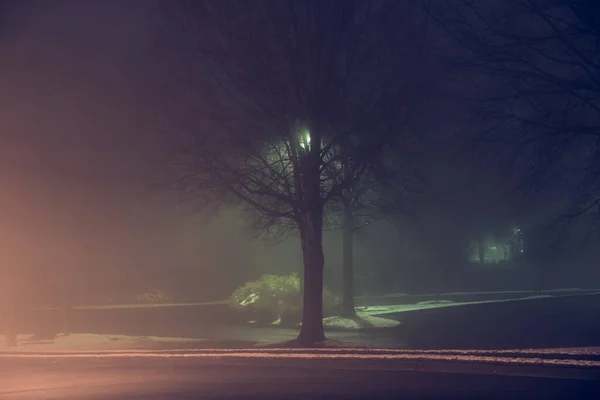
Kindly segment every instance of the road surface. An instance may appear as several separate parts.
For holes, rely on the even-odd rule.
[[[352,399],[496,399],[537,398],[552,399],[600,399],[600,382],[577,380],[557,380],[537,378],[479,375],[446,374],[406,371],[377,370],[372,364],[368,370],[344,369],[342,365],[329,365],[325,367],[314,359],[302,366],[277,367],[261,366],[259,359],[254,366],[229,365],[227,359],[217,364],[193,360],[178,364],[166,358],[146,364],[128,363],[126,359],[105,360],[101,363],[88,363],[83,359],[60,362],[19,362],[0,366],[0,400],[67,400],[124,400],[243,399],[247,400],[260,399]]]

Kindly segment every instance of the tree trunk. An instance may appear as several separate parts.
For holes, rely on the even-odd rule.
[[[353,253],[353,238],[354,234],[353,230],[354,226],[352,209],[349,205],[345,205],[342,226],[343,231],[342,252],[342,308],[341,313],[343,317],[350,318],[354,318],[356,315],[354,301],[354,276]]]
[[[482,237],[480,237],[478,243],[478,250],[479,262],[482,264],[486,263],[485,262],[485,239]]]
[[[304,274],[307,267],[307,259],[305,255],[307,254],[306,245],[306,233],[303,221],[299,226],[300,237],[301,245],[301,252],[303,256],[303,261],[302,268],[298,275],[299,279],[299,293],[304,293]]]
[[[304,272],[303,307],[302,326],[297,340],[303,345],[309,346],[325,340],[323,321],[323,281],[324,259],[322,240],[322,218],[322,211],[319,210],[309,209],[306,213],[303,219],[303,232],[301,232],[303,243]]]

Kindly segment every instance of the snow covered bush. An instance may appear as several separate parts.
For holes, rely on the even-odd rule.
[[[246,321],[252,320],[258,323],[271,323],[279,320],[280,324],[284,326],[294,326],[300,322],[302,313],[302,301],[299,276],[295,273],[283,276],[273,275],[264,275],[256,281],[248,282],[235,290],[230,299],[230,304],[232,308],[239,312]],[[336,313],[339,306],[339,299],[328,290],[324,288],[324,314]]]

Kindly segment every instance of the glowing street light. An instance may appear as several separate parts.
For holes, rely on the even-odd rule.
[[[305,150],[309,149],[311,140],[310,132],[307,130],[302,133],[299,141],[300,147]]]

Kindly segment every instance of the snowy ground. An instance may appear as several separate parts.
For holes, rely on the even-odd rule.
[[[600,310],[599,298],[586,292],[574,295],[564,290],[548,298],[546,294],[513,299],[461,302],[445,300],[427,300],[414,304],[382,305],[357,308],[357,319],[331,317],[324,320],[328,338],[366,347],[428,349],[508,349],[530,347],[577,347],[581,349],[562,349],[534,350],[538,353],[555,351],[596,353],[600,344],[595,333],[600,331],[592,316]],[[223,348],[235,348],[251,346],[255,343],[286,341],[296,338],[298,330],[278,327],[259,327],[224,323],[210,315],[198,314],[196,309],[178,308],[173,311],[161,308],[155,312],[148,305],[141,314],[134,308],[128,310],[126,305],[123,310],[80,311],[74,325],[76,332],[94,332],[99,334],[77,334],[58,338],[53,342],[31,342],[26,335],[18,338],[23,342],[18,351],[105,350],[134,349],[194,349],[214,347]],[[3,339],[0,335],[0,352],[13,350],[5,348]]]
[[[456,292],[436,293],[432,293],[419,295],[415,295],[404,293],[389,293],[380,297],[401,297],[405,296],[409,297],[432,296],[442,297],[451,296],[476,295],[483,295],[506,294],[514,294],[518,296],[524,294],[535,293],[531,291],[525,291],[522,290],[518,291],[499,291],[477,292]],[[559,294],[563,292],[600,292],[600,289],[592,289],[570,288],[560,288],[556,289],[541,290],[541,293],[555,294]],[[358,297],[359,300],[362,297]]]
[[[0,360],[4,357],[26,357],[39,354],[64,357],[70,354],[75,356],[93,353],[97,357],[104,355],[111,357],[119,356],[152,357],[168,357],[172,359],[179,357],[189,359],[194,357],[229,358],[240,360],[260,359],[289,359],[297,360],[318,359],[322,361],[333,360],[357,360],[365,362],[373,361],[412,360],[423,361],[427,360],[529,365],[547,365],[569,367],[591,367],[600,368],[600,347],[520,350],[405,350],[360,348],[354,343],[337,340],[330,340],[312,349],[301,349],[288,346],[290,342],[257,345],[250,343],[225,350],[218,348],[210,341],[196,339],[149,337],[137,337],[117,335],[73,334],[68,336],[61,336],[52,342],[29,342],[24,337],[20,346],[8,349],[0,347]]]
[[[387,328],[395,327],[401,325],[398,321],[391,319],[373,316],[367,313],[357,312],[357,318],[352,319],[339,316],[324,318],[323,323],[326,329],[328,328],[339,329],[364,329]]]
[[[443,302],[423,302],[415,304],[396,305],[376,306],[365,306],[356,308],[357,313],[362,316],[373,316],[410,311],[422,310],[468,304],[474,304],[472,303],[460,303],[448,301]]]
[[[506,291],[484,292],[457,292],[430,294],[416,294],[394,293],[376,297],[358,297],[356,300],[357,305],[366,306],[414,304],[424,301],[439,301],[444,300],[458,302],[468,302],[515,299],[536,296],[558,296],[595,293],[600,293],[600,289],[590,289],[564,288],[562,289],[546,290],[541,292],[527,291]]]
[[[226,305],[230,303],[227,299],[223,301],[219,301],[196,303],[147,303],[125,304],[92,305],[83,305],[73,306],[72,309],[77,310],[98,310],[121,309],[130,309],[134,308],[138,309],[157,308],[182,307],[196,307],[203,306]],[[52,306],[43,306],[34,309],[43,310],[48,310],[55,309],[58,307]]]
[[[18,347],[5,347],[4,337],[0,335],[0,354],[16,352],[33,353],[59,352],[104,351],[168,351],[184,349],[188,350],[229,348],[234,349],[253,347],[255,342],[236,340],[220,340],[197,338],[142,336],[112,335],[83,333],[79,334],[61,335],[52,340],[31,340],[29,335],[20,335]]]
[[[216,349],[149,351],[145,349],[103,349],[99,351],[92,349],[79,350],[65,349],[55,349],[0,353],[0,359],[53,359],[63,361],[67,359],[98,361],[109,359],[125,358],[143,365],[153,360],[167,358],[173,362],[180,360],[189,362],[195,359],[229,359],[237,361],[261,360],[266,363],[270,361],[286,361],[281,367],[292,361],[301,361],[316,360],[322,363],[331,361],[354,362],[358,361],[361,369],[368,367],[368,362],[375,362],[378,368],[394,367],[398,361],[413,361],[417,362],[436,361],[463,362],[483,364],[570,367],[583,367],[600,368],[600,360],[592,358],[558,357],[547,356],[541,357],[521,351],[509,353],[500,351],[494,352],[444,350],[436,351],[415,351],[364,349],[353,347],[340,347],[340,342],[332,342],[331,346],[325,345],[308,349],[288,348],[284,342],[281,346],[265,346],[225,350]]]
[[[363,330],[367,329],[390,328],[396,327],[400,325],[398,321],[393,319],[374,316],[374,315],[357,311],[357,314],[356,318],[350,318],[339,316],[334,316],[323,318],[323,325],[326,330]],[[271,324],[271,326],[278,327],[280,326],[280,319]],[[298,322],[296,329],[300,328],[302,324]]]
[[[467,305],[499,303],[532,300],[559,297],[562,292],[571,292],[576,289],[564,289],[560,290],[556,290],[554,295],[544,294],[527,296],[510,299],[461,302],[457,302],[449,300],[431,300],[423,301],[413,304],[388,305],[372,306],[364,306],[356,307],[357,319],[351,319],[338,316],[325,318],[324,321],[325,328],[338,329],[349,329],[390,328],[399,326],[401,323],[396,319],[400,313],[450,307],[454,307]],[[590,293],[584,290],[581,295],[587,295]],[[523,294],[532,293],[530,292],[517,292]],[[385,317],[393,315],[394,318]]]
[[[559,296],[571,294],[579,294],[600,293],[600,289],[561,288],[557,289],[545,290],[540,293],[529,291],[503,291],[481,292],[453,292],[433,294],[421,294],[417,295],[402,293],[392,293],[380,296],[368,297],[357,297],[356,301],[359,305],[365,299],[375,300],[379,299],[398,298],[406,299],[401,304],[361,307],[357,307],[357,310],[373,315],[371,312],[379,308],[392,307],[396,311],[409,311],[419,309],[440,307],[446,305],[456,305],[478,303],[475,301],[469,301],[449,300],[453,297],[480,296],[510,295],[510,298],[500,299],[494,299],[490,298],[482,301],[493,301],[510,300],[532,298],[541,298]],[[229,304],[228,300],[192,303],[152,303],[93,305],[79,305],[71,307],[74,310],[99,310],[122,309],[178,308],[212,306],[221,306]],[[50,310],[57,308],[54,306],[43,306],[35,309],[40,310]],[[434,299],[419,301],[419,299],[433,297]]]
[[[118,335],[82,334],[72,334],[66,336],[62,335],[50,340],[35,340],[31,339],[31,335],[19,335],[19,346],[15,347],[6,347],[4,343],[4,338],[0,335],[0,351],[17,351],[36,352],[59,351],[78,351],[85,350],[92,351],[115,350],[121,350],[125,349],[138,350],[190,348],[204,348],[208,344],[205,339],[153,337]]]
[[[357,330],[383,328],[393,328],[399,326],[400,322],[395,319],[383,317],[382,315],[400,313],[408,311],[413,311],[460,305],[469,303],[456,303],[448,301],[442,302],[426,302],[410,305],[371,306],[367,307],[356,307],[357,318],[348,318],[337,316],[324,318],[323,322],[326,329],[334,329]]]
[[[572,292],[572,289],[556,290],[554,295],[544,294],[532,295],[528,296],[506,299],[485,300],[477,301],[469,301],[431,300],[419,302],[415,304],[390,305],[372,306],[367,306],[357,307],[357,312],[363,315],[367,315],[383,317],[394,315],[400,313],[413,311],[470,305],[483,304],[510,303],[526,301],[564,297],[579,296],[589,296],[595,294],[600,294],[600,291],[581,291],[581,293],[570,294],[563,294],[563,292]]]

